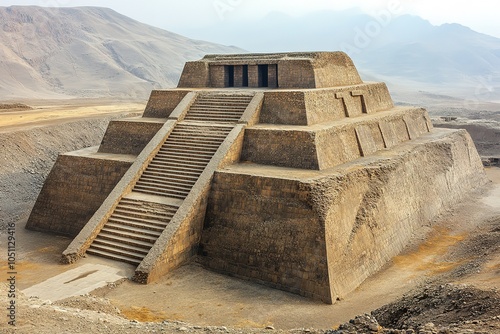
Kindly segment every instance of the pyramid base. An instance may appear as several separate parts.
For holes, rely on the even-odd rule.
[[[462,130],[435,129],[430,133],[387,150],[327,170],[317,171],[250,164],[234,165],[216,173],[212,185],[199,254],[199,261],[210,269],[330,303],[344,296],[357,287],[368,277],[376,272],[393,257],[401,252],[417,228],[431,221],[438,215],[464,199],[470,192],[488,183],[480,158],[469,135]]]

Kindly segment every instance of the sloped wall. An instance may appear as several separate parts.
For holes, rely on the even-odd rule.
[[[350,292],[402,250],[417,227],[428,223],[439,214],[467,197],[469,193],[488,182],[479,157],[470,136],[464,131],[436,130],[417,139],[331,169],[317,172],[294,169],[250,164],[243,164],[216,173],[211,192],[200,249],[200,262],[211,269],[331,303]]]

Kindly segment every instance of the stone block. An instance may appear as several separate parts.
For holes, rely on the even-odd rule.
[[[151,118],[168,118],[173,110],[175,109],[180,102],[189,92],[188,90],[153,90],[151,94],[142,117]]]
[[[152,121],[147,118],[138,118],[140,119],[126,120],[128,119],[113,121],[110,122],[102,140],[101,144],[99,148],[99,152],[104,153],[123,154],[138,155],[150,141],[165,123],[161,121]]]
[[[29,218],[25,228],[38,231],[44,231],[74,237],[78,234],[132,164],[132,158],[106,158],[100,155],[94,156],[87,148],[84,155],[79,152],[60,155],[46,180]]]

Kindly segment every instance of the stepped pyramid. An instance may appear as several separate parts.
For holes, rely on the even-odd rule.
[[[209,269],[331,303],[350,292],[402,250],[417,227],[427,223],[487,182],[479,156],[467,132],[462,130],[434,129],[425,110],[417,107],[395,107],[385,84],[362,81],[351,59],[341,52],[268,54],[210,55],[198,61],[186,63],[177,89],[153,91],[142,117],[111,121],[100,146],[60,155],[43,188],[28,221],[27,228],[72,236],[74,240],[63,254],[64,261],[70,264],[87,253],[133,264],[136,268],[134,280],[147,283],[194,259]]]

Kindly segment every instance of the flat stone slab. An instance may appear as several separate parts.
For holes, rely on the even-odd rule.
[[[105,286],[110,283],[115,282],[126,277],[125,272],[122,268],[109,266],[98,264],[86,264],[58,275],[38,284],[21,291],[28,297],[37,297],[43,300],[58,301],[70,297],[84,295],[98,288]]]

